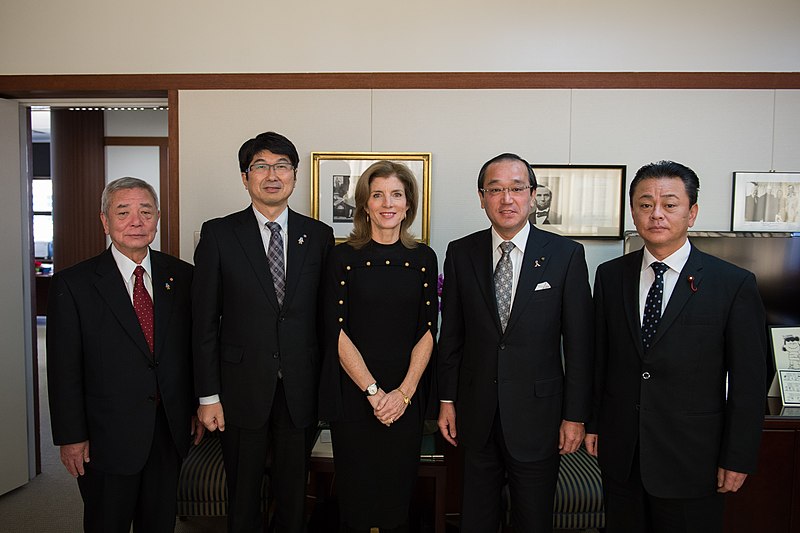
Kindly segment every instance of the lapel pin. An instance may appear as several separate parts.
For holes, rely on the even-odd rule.
[[[688,275],[687,281],[689,282],[690,288],[693,293],[697,292],[698,290],[694,283],[695,279],[694,276],[690,275],[689,277]]]
[[[307,235],[305,233],[303,236],[298,239],[298,244],[300,245],[304,244],[305,240],[307,237]]]
[[[534,261],[534,268],[538,268],[542,266],[540,262],[538,261],[540,261],[544,262],[545,258],[546,257],[542,257],[539,259]]]
[[[171,287],[170,282],[172,282],[174,281],[173,277],[169,277],[169,281],[165,283],[165,288],[167,291],[171,290]]]

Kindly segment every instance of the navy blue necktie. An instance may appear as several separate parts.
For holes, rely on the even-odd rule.
[[[653,269],[655,274],[655,279],[649,290],[645,305],[642,326],[642,339],[645,350],[649,349],[652,341],[656,333],[658,325],[660,321],[663,302],[664,282],[663,275],[669,268],[666,264],[659,262],[654,262],[650,265]]]

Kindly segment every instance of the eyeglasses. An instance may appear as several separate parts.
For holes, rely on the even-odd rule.
[[[274,170],[275,174],[279,176],[285,176],[292,172],[294,168],[290,163],[279,163],[273,164],[259,163],[250,166],[247,172],[256,176],[263,176],[269,174],[270,169]]]
[[[488,194],[491,196],[499,196],[507,192],[513,196],[520,196],[533,187],[529,185],[527,186],[521,186],[498,188],[480,188],[479,190],[484,193]]]

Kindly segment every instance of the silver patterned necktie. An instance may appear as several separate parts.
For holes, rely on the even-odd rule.
[[[279,305],[282,305],[285,294],[285,273],[283,247],[283,241],[280,224],[273,222],[267,222],[266,225],[271,232],[271,236],[269,241],[267,258],[277,298]]]
[[[663,303],[664,280],[663,278],[664,274],[669,268],[666,264],[659,262],[654,262],[650,264],[655,274],[655,279],[649,290],[645,304],[642,326],[642,339],[645,350],[649,349],[661,318],[661,311]]]
[[[509,318],[511,310],[511,299],[513,279],[513,267],[510,255],[515,246],[511,241],[505,241],[500,244],[502,255],[495,268],[494,277],[495,292],[497,304],[502,330],[505,331]]]

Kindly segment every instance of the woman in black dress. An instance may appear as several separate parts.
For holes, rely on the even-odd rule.
[[[435,254],[428,246],[418,243],[408,231],[416,214],[419,195],[415,177],[405,165],[380,160],[369,167],[358,180],[355,195],[354,229],[346,242],[334,248],[328,259],[324,308],[325,316],[326,345],[320,394],[320,418],[330,421],[341,523],[345,531],[366,531],[377,526],[382,531],[408,531],[409,504],[418,470],[422,428],[429,388],[427,369],[435,344],[438,305],[436,289],[438,266]]]

